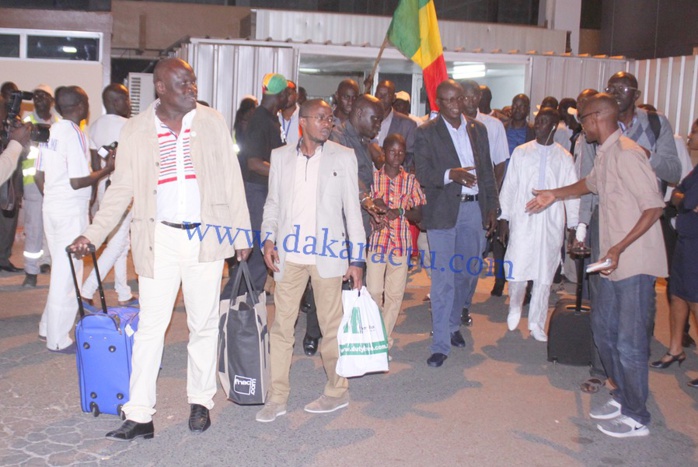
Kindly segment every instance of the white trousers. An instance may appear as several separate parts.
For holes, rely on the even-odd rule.
[[[105,249],[104,249],[97,262],[100,273],[100,277],[104,279],[112,268],[114,268],[114,280],[115,288],[119,301],[128,301],[132,296],[132,292],[130,287],[127,282],[127,259],[130,246],[129,230],[132,218],[132,212],[129,210],[115,230]],[[91,299],[96,291],[98,287],[95,271],[93,269],[82,286],[81,291],[83,297]]]
[[[545,327],[548,311],[548,304],[551,286],[550,284],[541,284],[537,281],[534,281],[532,290],[528,316],[528,329],[530,330],[536,327],[542,331],[545,331]],[[527,281],[517,281],[515,282],[509,281],[510,310],[521,312],[523,305]]]
[[[45,232],[48,246],[52,259],[52,269],[48,297],[39,327],[39,334],[47,337],[47,347],[52,350],[58,350],[68,347],[73,341],[69,334],[73,327],[78,309],[76,293],[70,269],[69,261],[65,248],[69,245],[86,229],[88,222],[88,207],[86,202],[78,214],[54,213],[44,209],[43,214]],[[79,284],[82,280],[83,270],[83,261],[73,259]]]
[[[27,274],[39,274],[40,270],[40,265],[46,264],[50,264],[50,257],[45,239],[43,223],[43,196],[39,191],[35,183],[24,186],[24,202],[22,208],[24,211],[24,232],[25,236],[24,251],[24,269]]]
[[[214,405],[212,400],[217,390],[216,375],[216,352],[218,340],[219,299],[222,274],[223,260],[202,263],[198,261],[200,242],[195,239],[190,240],[186,230],[177,229],[158,223],[155,228],[154,247],[154,278],[139,277],[139,291],[140,309],[138,330],[135,334],[132,361],[132,373],[130,381],[130,401],[122,407],[127,419],[140,423],[150,422],[155,411],[156,397],[156,383],[163,351],[165,333],[170,323],[175,301],[181,284],[189,332],[187,378],[187,394],[189,403],[202,405],[210,409]]]

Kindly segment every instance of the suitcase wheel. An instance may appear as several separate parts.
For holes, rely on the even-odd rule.
[[[100,412],[98,406],[95,402],[92,402],[90,405],[91,412],[94,417],[98,417],[100,414]]]

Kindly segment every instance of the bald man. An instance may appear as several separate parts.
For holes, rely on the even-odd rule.
[[[541,211],[557,200],[593,192],[599,196],[601,262],[608,261],[599,280],[598,292],[591,317],[594,340],[607,373],[617,386],[607,404],[592,409],[589,416],[601,421],[597,426],[606,435],[621,438],[648,435],[650,418],[646,405],[648,394],[648,368],[650,311],[655,279],[667,275],[667,264],[661,228],[657,222],[664,206],[656,181],[655,174],[643,149],[633,141],[621,135],[618,125],[619,108],[615,99],[609,95],[601,93],[588,98],[581,106],[579,119],[588,141],[599,143],[593,170],[589,175],[575,184],[553,190],[535,191],[536,197],[527,204],[527,211],[535,213]]]
[[[180,287],[182,287],[189,331],[188,345],[187,398],[190,405],[189,430],[198,434],[208,429],[211,423],[209,414],[216,391],[216,351],[218,343],[219,296],[224,259],[236,255],[241,262],[249,257],[250,247],[243,237],[220,242],[210,226],[250,231],[250,224],[239,163],[227,124],[218,112],[197,103],[196,75],[189,64],[175,57],[159,61],[154,70],[154,85],[159,98],[144,111],[126,123],[121,133],[117,166],[101,206],[89,228],[71,244],[71,249],[78,255],[85,255],[90,243],[99,246],[118,223],[132,199],[133,221],[131,227],[134,266],[138,275],[140,300],[139,326],[134,338],[129,402],[122,407],[126,420],[121,427],[106,434],[108,438],[127,441],[154,436],[153,416],[156,403],[156,385],[166,332]]]

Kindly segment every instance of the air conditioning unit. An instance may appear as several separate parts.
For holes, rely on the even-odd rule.
[[[156,98],[152,73],[129,73],[127,86],[130,94],[132,115],[136,115],[145,110]]]

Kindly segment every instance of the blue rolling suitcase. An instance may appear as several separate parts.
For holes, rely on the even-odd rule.
[[[77,295],[80,316],[75,333],[77,348],[76,356],[82,411],[91,412],[95,417],[102,413],[121,415],[122,406],[129,400],[129,385],[133,339],[138,323],[138,308],[130,307],[111,307],[107,308],[102,284],[98,269],[94,246],[89,246],[98,282],[101,310],[83,304],[80,298],[80,289],[71,257],[70,264]]]

